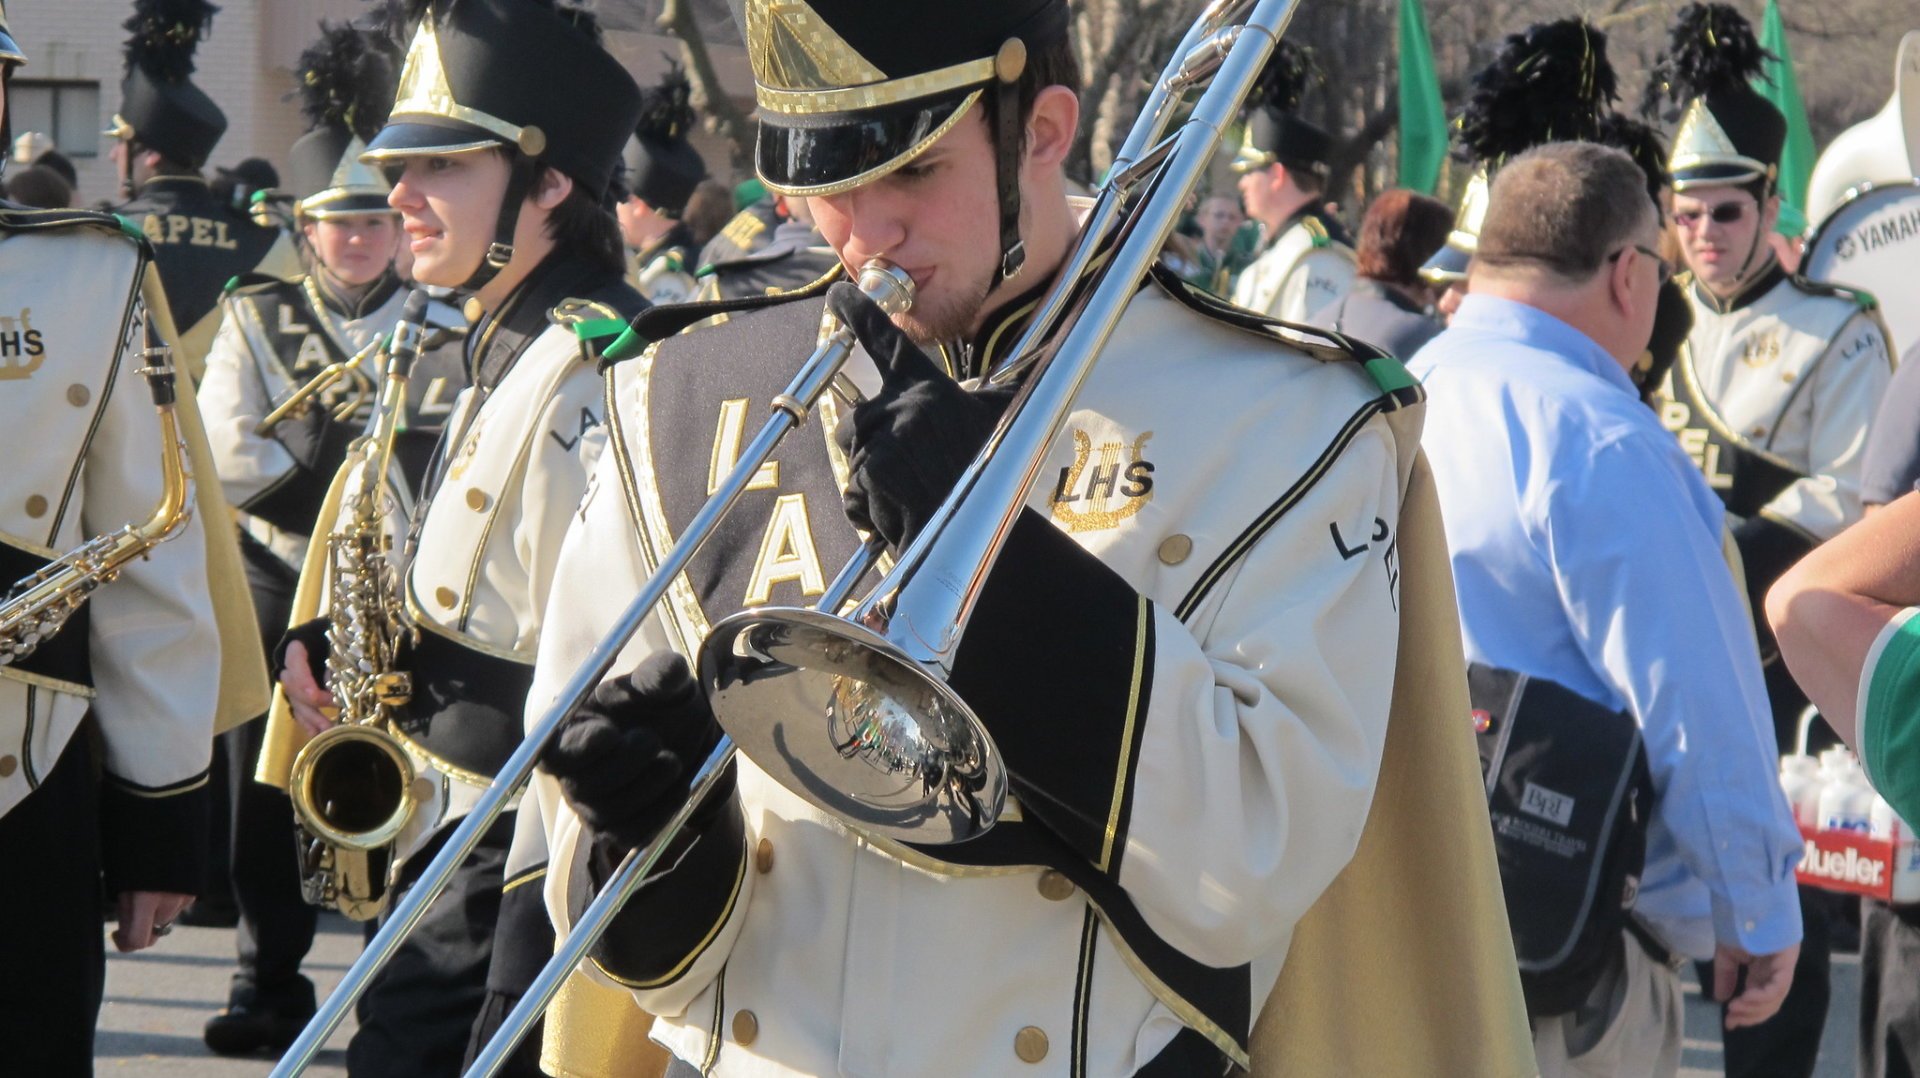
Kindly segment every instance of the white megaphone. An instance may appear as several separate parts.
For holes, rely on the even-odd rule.
[[[1843,202],[1848,192],[1867,184],[1906,183],[1920,176],[1920,30],[1906,32],[1897,51],[1894,92],[1882,111],[1839,134],[1819,158],[1809,180],[1806,211],[1809,223],[1818,224]]]

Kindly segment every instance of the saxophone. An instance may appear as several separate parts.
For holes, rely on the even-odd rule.
[[[338,723],[307,743],[293,761],[290,785],[303,896],[310,904],[335,909],[356,921],[378,917],[390,902],[392,878],[398,866],[392,847],[417,808],[413,764],[388,727],[411,696],[411,677],[394,666],[399,647],[416,631],[406,615],[381,506],[412,365],[418,355],[427,295],[418,289],[410,295],[392,339],[378,402],[362,436],[349,453],[359,453],[357,484],[343,501],[335,529],[325,537],[330,617],[325,681],[339,708]]]
[[[157,343],[150,317],[142,327],[147,346],[140,354],[144,364],[137,371],[146,378],[160,422],[163,493],[157,505],[145,523],[131,523],[113,532],[98,536],[16,583],[0,604],[0,667],[25,660],[40,644],[54,637],[99,587],[116,579],[126,564],[181,533],[192,515],[192,482],[175,413],[175,377],[170,348]]]

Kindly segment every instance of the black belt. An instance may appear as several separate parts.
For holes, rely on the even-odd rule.
[[[403,733],[424,751],[464,771],[491,779],[523,741],[524,707],[532,682],[533,666],[480,651],[446,636],[421,628],[417,639],[398,660],[398,665],[412,673],[412,694],[399,725]]]
[[[73,612],[54,635],[41,641],[29,655],[9,665],[10,669],[87,688],[92,688],[89,635],[90,603]],[[51,564],[50,559],[0,541],[0,581],[9,582],[23,580]]]
[[[1626,930],[1638,943],[1646,954],[1655,962],[1677,971],[1686,961],[1684,957],[1677,954],[1655,936],[1650,929],[1635,916],[1630,914],[1626,920]]]

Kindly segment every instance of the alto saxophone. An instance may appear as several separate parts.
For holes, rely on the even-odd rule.
[[[342,503],[335,529],[326,538],[329,608],[325,681],[338,706],[338,723],[306,743],[293,761],[290,784],[303,896],[310,904],[335,909],[354,920],[371,920],[386,909],[397,864],[392,847],[417,808],[413,764],[388,727],[411,696],[411,677],[394,666],[399,647],[415,632],[405,612],[390,537],[383,524],[382,502],[413,361],[417,358],[427,298],[422,290],[411,293],[392,339],[378,403],[361,438],[350,451],[360,453],[356,485]]]
[[[42,643],[54,637],[99,587],[116,579],[126,564],[181,533],[192,516],[193,488],[175,412],[175,375],[168,346],[151,344],[155,338],[150,318],[142,330],[149,344],[140,354],[145,364],[137,371],[146,378],[161,426],[162,496],[148,519],[96,537],[16,583],[0,603],[0,667],[23,661]]]

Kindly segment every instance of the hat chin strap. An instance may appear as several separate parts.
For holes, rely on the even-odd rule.
[[[1760,250],[1765,246],[1767,229],[1763,227],[1757,227],[1748,252],[1737,276],[1740,289],[1745,287],[1755,269],[1755,263]],[[1749,188],[1756,198],[1756,226],[1764,217],[1764,205],[1772,193],[1772,182],[1764,179]]]
[[[1019,229],[1020,205],[1019,174],[1022,118],[1019,113],[1018,78],[1025,65],[1026,55],[1024,43],[1015,37],[1004,44],[996,58],[996,121],[995,128],[996,184],[1000,223],[1000,275],[1002,280],[1009,280],[1018,275],[1024,265],[1027,253]]]
[[[509,148],[510,173],[496,221],[495,235],[479,265],[467,279],[455,288],[456,293],[475,294],[492,282],[514,256],[514,236],[522,206],[533,185],[537,162],[524,154]]]

